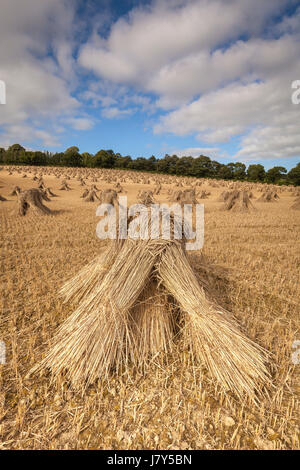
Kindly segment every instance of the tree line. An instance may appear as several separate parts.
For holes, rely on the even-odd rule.
[[[238,162],[223,164],[211,159],[207,156],[201,155],[195,158],[191,156],[178,157],[177,155],[170,155],[166,154],[163,158],[156,158],[154,155],[149,158],[140,157],[135,159],[128,155],[124,156],[111,150],[100,150],[94,155],[87,152],[80,153],[78,147],[74,146],[70,147],[64,152],[55,153],[36,151],[28,151],[19,144],[15,144],[6,149],[0,147],[0,164],[48,166],[77,167],[119,169],[125,169],[146,172],[160,173],[181,176],[188,176],[200,178],[211,178],[277,184],[281,185],[284,184],[300,185],[300,162],[288,172],[283,166],[276,166],[266,171],[262,164],[250,164],[247,169],[245,164]]]

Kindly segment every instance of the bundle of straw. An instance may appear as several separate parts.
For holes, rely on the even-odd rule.
[[[48,207],[43,204],[43,200],[49,201],[49,199],[45,193],[38,189],[34,188],[18,193],[18,211],[19,215],[24,216],[27,214],[29,207],[35,212],[39,214],[46,215],[50,215],[52,212]]]
[[[231,315],[208,299],[189,262],[185,249],[184,240],[144,239],[129,239],[112,241],[106,252],[98,257],[84,268],[62,288],[61,293],[67,301],[79,302],[77,309],[61,326],[53,341],[52,347],[40,364],[33,369],[51,368],[54,376],[63,373],[76,386],[86,386],[98,379],[109,379],[111,371],[119,372],[133,368],[145,368],[151,359],[161,353],[171,353],[175,344],[181,340],[190,353],[194,363],[206,368],[210,374],[224,390],[231,390],[241,399],[246,395],[255,400],[270,378],[266,365],[268,354],[244,335]],[[173,217],[173,230],[177,222]],[[145,216],[145,225],[150,222]]]
[[[231,211],[232,212],[243,212],[251,210],[254,210],[254,207],[250,199],[249,194],[245,191],[234,190],[224,195],[224,204],[221,210]]]

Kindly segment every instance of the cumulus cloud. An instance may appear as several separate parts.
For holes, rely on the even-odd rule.
[[[76,130],[89,130],[96,124],[95,109],[99,108],[99,114],[105,119],[125,118],[138,112],[150,115],[154,133],[197,137],[200,146],[179,150],[177,154],[200,152],[222,155],[222,144],[239,143],[236,158],[250,160],[292,157],[299,156],[299,138],[295,126],[299,118],[300,107],[291,103],[291,82],[299,78],[300,44],[300,8],[297,0],[163,0],[157,0],[133,8],[108,26],[108,20],[113,21],[106,8],[102,15],[98,6],[97,14],[83,16],[85,25],[76,14],[77,0],[2,0],[0,22],[0,78],[7,84],[7,105],[0,107],[0,146],[16,137],[24,143],[36,138],[45,145],[58,145],[57,134],[62,134],[66,125]],[[92,33],[81,46],[81,28],[90,27]],[[290,14],[284,16],[288,6]],[[88,116],[92,108],[93,117]]]
[[[29,141],[33,138],[37,138],[45,145],[57,145],[57,140],[53,137],[49,137],[49,129],[51,125],[51,121],[74,111],[79,105],[78,101],[71,95],[68,79],[72,74],[74,63],[72,56],[72,44],[70,40],[68,31],[72,30],[74,15],[72,4],[69,0],[45,0],[41,1],[29,0],[22,2],[15,0],[1,0],[0,33],[1,38],[0,59],[0,78],[5,81],[7,92],[7,104],[0,107],[1,145],[15,136],[17,140]],[[38,121],[34,123],[28,124],[29,120]],[[46,130],[36,130],[43,126]],[[18,128],[20,132],[19,136],[16,132]]]
[[[20,124],[12,124],[6,128],[3,134],[0,129],[0,138],[1,146],[7,148],[13,143],[23,143],[36,141],[40,141],[46,150],[49,147],[57,147],[60,143],[59,139],[54,135],[44,129],[34,126],[27,124],[22,123]]]
[[[89,118],[81,118],[77,117],[79,118],[70,118],[65,121],[71,125],[73,129],[78,130],[89,130],[93,128],[94,124],[93,120]]]
[[[102,77],[120,83],[130,83],[147,84],[156,72],[166,65],[202,50],[209,50],[222,46],[226,41],[230,41],[244,34],[260,31],[264,23],[264,19],[272,12],[278,13],[280,6],[288,2],[284,0],[247,1],[243,0],[209,0],[187,1],[158,1],[147,7],[141,7],[133,9],[126,18],[121,18],[112,26],[110,34],[106,40],[100,36],[94,36],[90,42],[83,46],[78,60],[83,66],[91,69]]]
[[[300,136],[296,124],[299,120],[299,108],[291,103],[291,81],[285,76],[263,82],[246,84],[234,83],[216,91],[205,94],[193,102],[165,115],[155,127],[155,133],[171,132],[177,135],[196,134],[200,141],[211,142],[228,142],[233,136],[241,136],[240,149],[237,154],[236,158],[251,160],[292,157],[299,155]]]
[[[109,107],[109,106],[117,104],[117,100],[111,96],[104,96],[102,95],[98,92],[91,90],[87,90],[80,96],[86,101],[91,102],[93,107],[95,107],[99,106],[99,104],[104,107]]]
[[[195,95],[204,94],[238,80],[242,80],[245,84],[252,83],[256,80],[267,80],[285,71],[292,63],[296,64],[299,59],[299,46],[293,36],[285,36],[279,39],[267,40],[255,38],[245,41],[238,41],[226,50],[220,49],[213,52],[205,51],[190,55],[180,60],[165,66],[154,76],[150,84],[151,88],[161,97],[159,103],[162,107],[171,108],[173,103],[190,101]]]
[[[295,0],[251,0],[197,0],[185,1],[175,0],[171,1],[156,1],[146,7],[135,8],[126,17],[121,18],[112,25],[108,36],[94,35],[82,48],[79,55],[79,63],[96,74],[100,79],[132,87],[140,93],[153,93],[156,97],[156,106],[165,113],[154,126],[154,133],[172,133],[178,136],[196,135],[200,142],[211,144],[229,142],[234,138],[240,138],[240,149],[235,157],[251,159],[264,158],[279,158],[299,155],[298,142],[293,130],[293,123],[298,119],[299,110],[292,106],[290,86],[292,81],[298,78],[298,66],[300,58],[299,31],[300,7],[291,15],[278,19],[287,7],[298,6]],[[274,138],[277,133],[285,135],[284,139]]]
[[[124,117],[124,116],[132,114],[134,111],[134,109],[120,109],[117,107],[110,107],[108,108],[104,108],[102,111],[102,116],[109,119],[118,118]]]
[[[224,157],[227,155],[218,147],[191,147],[187,148],[174,150],[170,152],[170,155],[176,155],[180,157],[185,156],[199,157],[201,155],[209,156],[208,155],[215,157],[214,158],[217,156],[219,158]]]
[[[256,129],[252,131],[242,139],[241,149],[237,154],[237,158],[245,161],[256,160],[258,161],[270,158],[270,154],[274,159],[288,157],[293,157],[296,155],[300,155],[300,143],[299,124],[289,124],[284,128],[286,132],[282,133],[282,127],[274,125],[273,127],[268,126]]]

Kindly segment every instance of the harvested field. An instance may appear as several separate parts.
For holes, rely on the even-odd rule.
[[[293,342],[299,339],[299,322],[300,212],[291,208],[295,201],[295,194],[283,188],[275,204],[260,203],[261,185],[241,183],[234,189],[251,191],[255,199],[255,211],[243,212],[222,211],[221,194],[228,189],[225,182],[173,177],[164,175],[148,175],[123,171],[39,168],[38,174],[55,196],[47,205],[52,211],[47,217],[29,209],[25,217],[17,215],[18,191],[13,195],[12,191],[17,185],[24,191],[38,186],[38,181],[33,181],[34,169],[23,167],[20,172],[5,168],[1,173],[1,196],[6,199],[0,206],[1,279],[0,286],[0,340],[6,344],[7,362],[0,366],[0,449],[299,449],[299,366],[292,363]],[[166,344],[164,356],[156,355],[161,339],[151,343],[139,338],[140,346],[153,355],[152,360],[140,370],[110,375],[108,380],[99,380],[82,389],[75,388],[63,374],[54,378],[49,370],[27,376],[28,372],[46,356],[58,327],[73,313],[77,306],[74,300],[64,303],[59,294],[59,289],[108,247],[109,242],[99,240],[96,235],[96,209],[100,202],[93,193],[89,204],[81,197],[83,193],[82,180],[86,181],[89,188],[94,179],[104,202],[115,203],[116,187],[120,182],[129,204],[138,202],[138,193],[144,197],[155,194],[155,202],[167,202],[176,191],[190,191],[192,183],[201,182],[201,190],[211,194],[205,203],[205,239],[202,251],[188,253],[188,260],[207,296],[235,316],[244,334],[271,354],[270,365],[273,387],[268,388],[269,396],[263,394],[257,407],[245,396],[240,399],[230,391],[225,392],[215,383],[206,367],[194,367],[186,348],[187,341],[175,343],[171,349]],[[151,303],[153,285],[146,294],[142,293],[133,313],[141,322],[139,329],[148,329],[144,302],[150,302],[153,329],[157,329],[157,319],[164,309],[169,316],[171,303],[164,293],[153,293],[160,296],[160,308],[155,310]],[[171,321],[165,323],[168,331],[174,329]]]

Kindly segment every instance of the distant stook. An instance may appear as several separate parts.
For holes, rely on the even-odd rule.
[[[6,86],[4,81],[2,80],[0,80],[0,104],[6,104]]]

